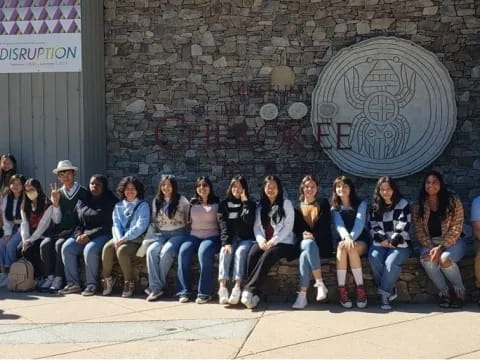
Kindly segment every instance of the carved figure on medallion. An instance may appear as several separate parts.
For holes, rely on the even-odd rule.
[[[415,93],[415,85],[416,73],[404,64],[400,64],[400,75],[396,72],[389,59],[376,59],[369,58],[365,61],[371,65],[371,69],[366,75],[364,79],[360,79],[360,75],[356,66],[348,70],[343,78],[347,101],[352,107],[361,111],[352,121],[352,133],[349,139],[349,145],[358,153],[364,153],[375,159],[384,159],[391,158],[404,152],[409,141],[410,131],[410,126],[407,119],[401,114],[401,110],[410,102]],[[398,63],[400,58],[394,57],[393,62]]]

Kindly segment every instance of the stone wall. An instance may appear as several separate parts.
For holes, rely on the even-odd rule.
[[[248,177],[254,194],[258,199],[258,186],[265,174],[278,174],[285,183],[290,197],[296,199],[299,181],[305,173],[314,173],[320,177],[322,195],[330,195],[332,179],[340,174],[340,170],[327,158],[314,139],[308,115],[301,120],[292,120],[287,113],[287,105],[295,101],[311,102],[311,94],[321,71],[334,54],[345,47],[375,36],[394,36],[410,40],[436,54],[449,71],[455,85],[458,114],[457,128],[449,145],[441,156],[429,167],[439,170],[460,195],[468,208],[473,196],[480,194],[480,146],[480,17],[480,3],[471,0],[170,0],[104,0],[105,30],[106,101],[108,124],[108,174],[114,183],[127,174],[138,174],[148,187],[147,195],[151,198],[160,173],[172,173],[178,176],[181,189],[188,197],[192,194],[192,183],[197,175],[208,175],[215,182],[217,192],[223,192],[231,175],[241,173]],[[270,88],[270,75],[280,65],[290,66],[295,75],[295,84],[292,90],[286,93]],[[400,188],[410,200],[416,197],[421,177],[420,173],[399,180]],[[266,122],[259,115],[260,106],[268,102],[275,102],[280,109],[279,118]],[[357,178],[356,182],[362,196],[369,198],[375,181]]]

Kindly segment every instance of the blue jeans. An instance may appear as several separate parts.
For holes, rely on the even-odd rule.
[[[13,229],[17,231],[12,232],[12,236],[6,245],[3,244],[3,238],[0,239],[0,266],[6,267],[10,267],[17,259],[17,250],[22,240],[19,230],[20,229]]]
[[[166,285],[166,278],[181,245],[187,238],[185,227],[180,229],[171,231],[165,231],[155,234],[157,237],[156,241],[149,246],[146,253],[146,260],[149,284],[149,288],[154,291],[158,291],[163,290]]]
[[[246,264],[249,251],[255,240],[246,240],[234,239],[232,246],[232,251],[230,254],[226,254],[223,248],[221,249],[219,259],[219,280],[229,280],[230,278],[232,259],[233,261],[233,271],[232,278],[236,281],[242,280],[245,278],[246,270]]]
[[[319,248],[315,241],[311,239],[303,239],[300,244],[301,251],[299,259],[300,285],[302,287],[308,287],[312,276],[312,271],[321,269]]]
[[[74,238],[70,238],[66,240],[62,248],[62,258],[65,269],[65,275],[67,283],[72,283],[80,285],[77,256],[83,253],[86,273],[86,285],[97,285],[97,280],[100,254],[105,243],[111,238],[110,234],[92,238],[87,244],[83,245],[78,244]]]
[[[187,295],[192,293],[192,261],[193,253],[198,250],[198,259],[200,267],[200,272],[198,288],[198,295],[213,296],[213,266],[214,256],[219,250],[221,245],[219,236],[215,236],[205,239],[200,239],[190,235],[182,244],[179,249],[178,262],[177,287],[177,295]]]
[[[392,292],[398,278],[401,272],[403,263],[408,259],[411,254],[411,248],[397,248],[393,249],[380,246],[372,245],[369,252],[369,260],[374,278],[377,285],[378,293],[381,295],[390,295]]]
[[[451,247],[446,249],[441,253],[440,258],[442,260],[450,260],[453,264],[448,268],[444,268],[437,264],[422,259],[422,256],[426,254],[430,251],[428,248],[421,248],[420,254],[421,256],[420,260],[428,276],[438,289],[440,295],[444,294],[448,294],[448,286],[445,280],[446,277],[451,282],[454,289],[457,293],[464,293],[465,290],[460,271],[456,262],[460,261],[465,254],[466,248],[465,241],[463,238],[459,238],[456,243],[456,244]]]

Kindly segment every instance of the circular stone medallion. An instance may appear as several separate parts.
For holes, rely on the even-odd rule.
[[[269,104],[265,104],[261,107],[259,112],[262,119],[267,120],[271,120],[275,119],[278,115],[278,109],[276,105],[272,103],[267,103]]]
[[[288,112],[289,116],[293,119],[298,120],[302,118],[308,113],[308,109],[306,105],[304,103],[300,102],[296,102],[292,104],[291,104],[288,110]]]
[[[331,160],[343,171],[359,176],[376,178],[382,176],[403,177],[420,171],[437,158],[449,143],[455,129],[457,113],[454,86],[447,70],[435,55],[410,41],[393,37],[379,37],[364,41],[342,50],[329,62],[320,75],[312,97],[311,121],[314,135]]]

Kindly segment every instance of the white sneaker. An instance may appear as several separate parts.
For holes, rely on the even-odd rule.
[[[58,276],[56,277],[55,277],[50,288],[51,291],[60,291],[58,290],[62,289],[63,282],[63,278]]]
[[[248,308],[250,308],[252,301],[253,294],[251,292],[247,291],[243,291],[241,295],[241,303],[243,304]]]
[[[227,288],[223,286],[222,285],[219,289],[218,293],[219,297],[219,304],[224,305],[228,304],[229,303],[228,298],[229,300],[229,293]]]
[[[43,280],[39,285],[39,287],[41,291],[48,291],[50,288],[54,280],[54,275],[48,275],[48,277]]]
[[[230,297],[228,300],[228,303],[232,305],[235,305],[239,303],[241,295],[241,291],[240,287],[236,286],[232,289],[232,291]]]
[[[328,290],[323,281],[319,280],[321,281],[316,281],[315,285],[313,286],[317,287],[317,292],[316,301],[321,301],[326,299],[327,298]]]
[[[3,288],[7,286],[8,281],[8,277],[6,273],[0,273],[0,288]]]
[[[110,276],[111,277],[109,277],[102,279],[103,289],[102,295],[105,296],[106,296],[110,295],[113,289],[116,279],[115,279]]]
[[[296,300],[292,306],[293,309],[304,309],[308,303],[307,301],[306,292],[300,291],[297,296]]]

